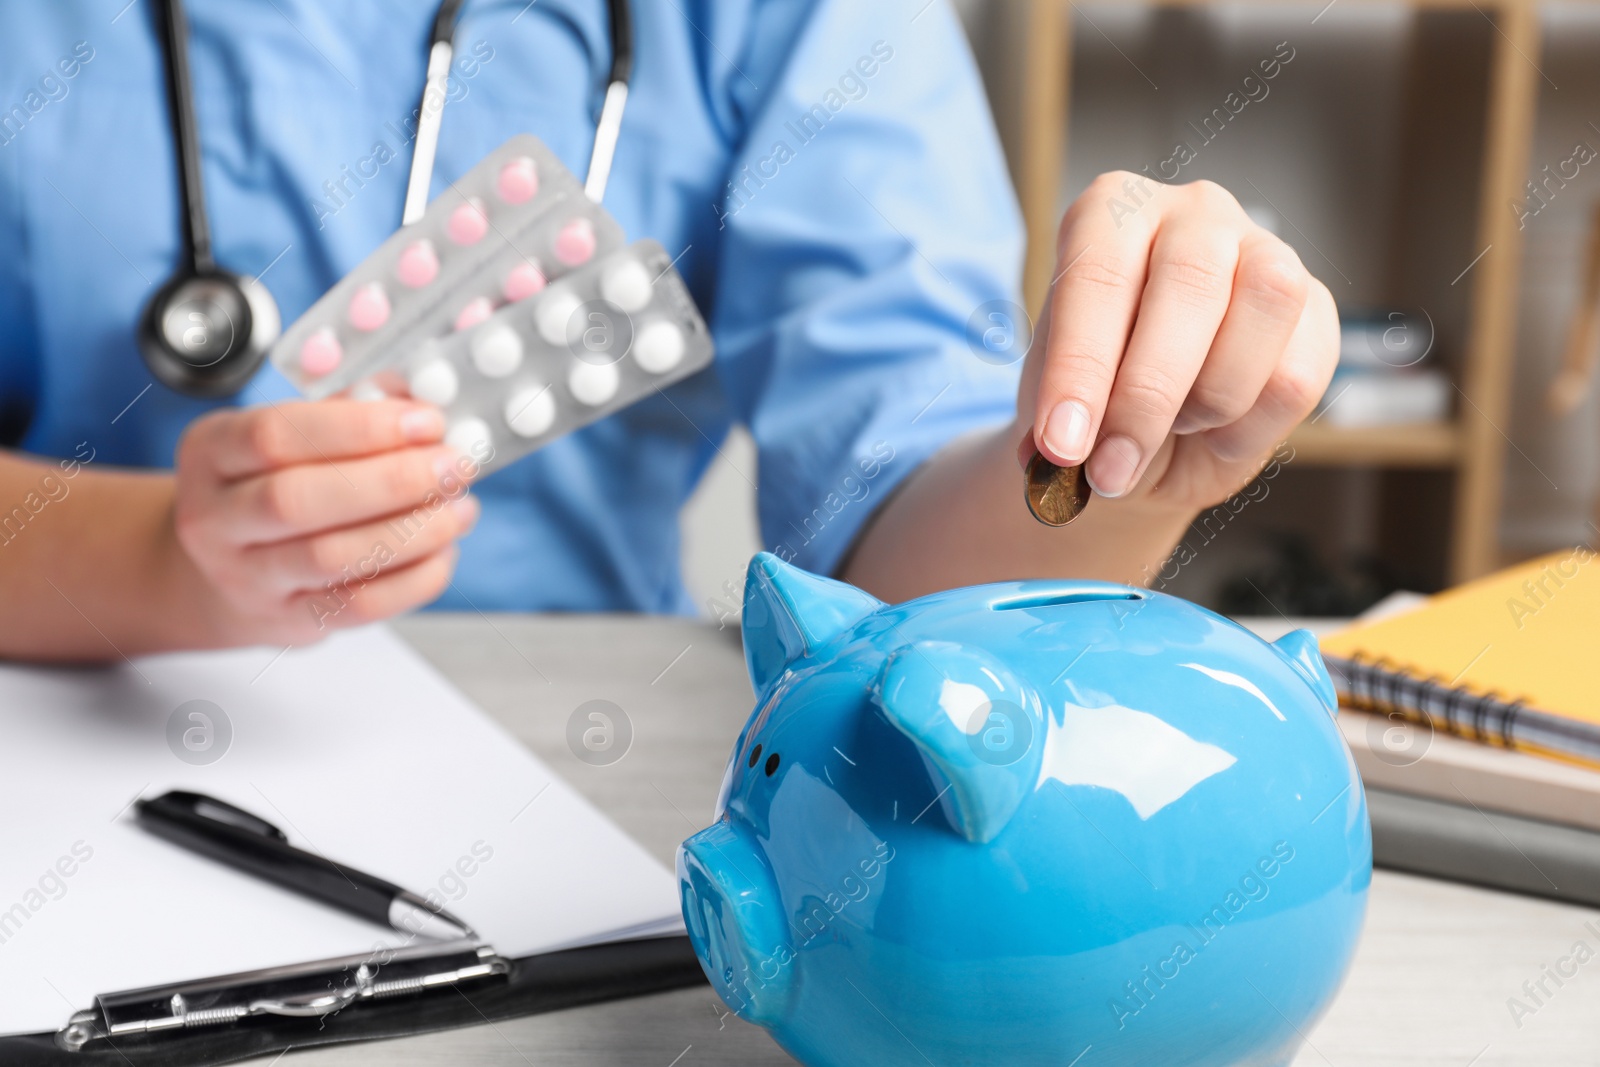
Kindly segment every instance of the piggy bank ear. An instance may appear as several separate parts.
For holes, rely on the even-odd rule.
[[[757,695],[761,695],[791,662],[811,652],[883,606],[882,602],[851,585],[808,573],[764,551],[752,558],[747,574],[742,615],[742,633],[748,672]]]
[[[887,660],[872,694],[886,719],[912,741],[922,756],[949,824],[970,842],[985,843],[996,837],[1038,783],[1047,723],[1037,693],[1017,680],[1003,665],[982,650],[947,642],[923,641],[901,647]]]
[[[1301,629],[1289,632],[1271,645],[1306,682],[1328,711],[1333,714],[1337,713],[1337,696],[1335,688],[1321,655],[1317,639],[1309,630]]]

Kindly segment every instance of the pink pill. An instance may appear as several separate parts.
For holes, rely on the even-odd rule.
[[[439,260],[431,242],[425,239],[414,242],[401,253],[396,266],[396,274],[401,283],[410,288],[421,288],[431,283],[437,276],[439,269]]]
[[[378,329],[387,322],[390,312],[390,303],[382,286],[374,281],[360,287],[351,299],[348,310],[348,318],[353,327],[364,332],[368,332]]]
[[[512,269],[507,275],[503,284],[503,291],[506,299],[511,302],[521,301],[544,290],[546,283],[545,275],[534,262],[524,261]]]
[[[596,249],[596,237],[592,223],[586,218],[579,217],[568,221],[561,229],[556,238],[554,245],[555,254],[560,261],[569,266],[576,266],[585,263],[593,256]]]
[[[320,377],[332,372],[339,364],[342,358],[342,348],[333,331],[327,327],[323,327],[310,335],[303,343],[300,350],[300,363],[302,371],[308,376]]]
[[[533,161],[526,157],[519,157],[504,165],[498,176],[497,191],[503,200],[511,204],[521,204],[531,199],[537,194],[539,186],[537,170]]]
[[[473,198],[455,208],[450,215],[447,225],[447,233],[451,240],[458,245],[471,245],[482,239],[488,231],[488,219],[481,201]]]
[[[471,328],[487,319],[493,312],[493,305],[487,297],[478,297],[466,304],[459,313],[454,324],[455,331],[463,331]]]

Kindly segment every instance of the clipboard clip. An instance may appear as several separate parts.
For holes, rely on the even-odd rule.
[[[75,1012],[54,1038],[58,1048],[76,1052],[96,1041],[231,1024],[253,1017],[316,1018],[366,1001],[415,994],[510,973],[510,963],[487,944],[472,938],[454,942],[423,944],[342,957],[99,995],[91,1008]]]

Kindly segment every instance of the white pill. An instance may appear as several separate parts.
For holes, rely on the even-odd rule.
[[[632,351],[635,360],[642,369],[653,374],[663,374],[678,365],[685,353],[685,341],[681,330],[672,322],[658,320],[643,327],[634,339]]]
[[[541,337],[548,343],[554,345],[563,345],[567,343],[569,326],[573,316],[581,306],[581,302],[569,291],[562,289],[547,290],[540,299],[536,313],[536,326]]]
[[[387,395],[380,386],[370,380],[358,383],[350,389],[350,398],[360,401],[369,402],[387,399]]]
[[[612,398],[616,393],[619,383],[619,375],[615,364],[598,365],[578,360],[569,372],[568,385],[573,396],[582,403],[589,406],[599,406]]]
[[[504,410],[505,420],[514,433],[522,437],[530,438],[539,436],[549,430],[555,420],[556,408],[552,392],[548,386],[539,383],[514,392],[506,402]]]
[[[491,378],[503,377],[512,373],[522,363],[523,347],[521,339],[511,327],[502,322],[477,330],[470,343],[471,357],[476,368],[484,375]]]
[[[414,398],[443,407],[450,404],[457,396],[459,381],[457,373],[453,366],[444,359],[436,357],[427,360],[413,370],[409,377],[409,391]]]
[[[632,313],[641,310],[649,304],[652,294],[652,280],[646,268],[637,259],[628,258],[607,268],[602,274],[599,282],[600,292],[604,299],[624,311]]]
[[[480,462],[486,461],[492,453],[492,435],[489,427],[483,420],[473,417],[459,420],[449,427],[444,439],[448,445]]]

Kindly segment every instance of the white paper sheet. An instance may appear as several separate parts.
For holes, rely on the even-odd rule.
[[[0,1034],[54,1030],[98,993],[351,953],[401,941],[401,936],[187,852],[138,828],[128,809],[132,799],[182,787],[215,795],[278,824],[295,845],[440,900],[505,955],[525,954],[675,926],[678,906],[673,876],[457,691],[389,630],[373,626],[304,650],[256,649],[143,658],[111,668],[71,670],[0,666]],[[232,733],[223,756],[203,765],[184,761],[168,742],[173,710],[192,700],[208,700],[223,710]],[[204,723],[180,716],[192,746],[204,746]],[[216,725],[200,759],[218,751],[222,730]]]

